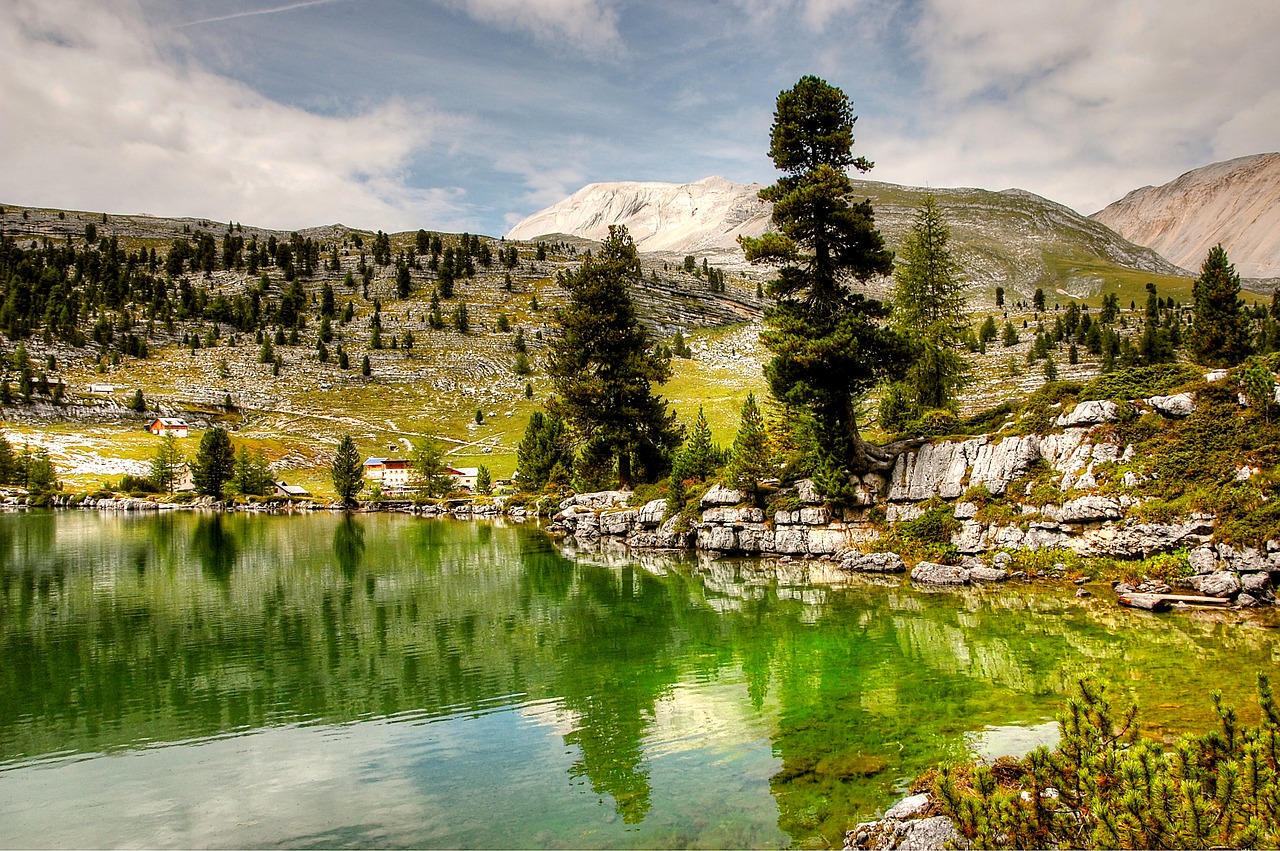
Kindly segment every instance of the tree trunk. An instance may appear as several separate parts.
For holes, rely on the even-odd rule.
[[[848,432],[854,451],[851,473],[858,475],[870,472],[886,472],[891,471],[899,455],[917,448],[928,442],[928,438],[907,438],[882,445],[869,442],[862,438],[858,428],[854,403],[852,397],[846,404],[845,412]]]
[[[618,459],[618,477],[620,489],[627,490],[633,489],[631,466],[631,461],[629,448],[624,448],[619,452]]]

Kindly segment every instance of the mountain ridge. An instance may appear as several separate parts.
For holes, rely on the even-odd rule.
[[[1235,158],[1196,168],[1160,186],[1145,186],[1132,191],[1091,216],[1132,241],[1151,248],[1176,265],[1195,275],[1211,247],[1221,243],[1243,279],[1272,279],[1280,277],[1280,183],[1280,153],[1271,152]]]

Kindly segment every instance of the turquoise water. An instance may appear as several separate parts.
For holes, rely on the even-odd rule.
[[[1108,599],[1075,600],[1073,588],[1000,588],[927,593],[893,581],[813,584],[804,567],[619,554],[567,557],[535,528],[378,515],[284,517],[175,513],[143,517],[65,512],[0,515],[0,844],[4,847],[729,847],[838,846],[844,829],[895,799],[914,775],[940,760],[1021,751],[1054,737],[1053,714],[1076,676],[1105,674],[1142,702],[1148,733],[1164,736],[1209,723],[1209,690],[1220,689],[1249,716],[1254,672],[1280,662],[1280,639],[1267,621],[1238,624],[1231,615],[1157,616],[1120,610]]]

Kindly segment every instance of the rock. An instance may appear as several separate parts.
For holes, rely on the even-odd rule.
[[[893,819],[899,820],[915,818],[924,814],[930,804],[930,796],[926,793],[921,793],[904,798],[886,810],[882,818],[886,820]]]
[[[1212,547],[1202,546],[1191,550],[1188,554],[1188,562],[1195,574],[1202,575],[1212,573],[1217,569],[1218,561],[1218,556]]]
[[[638,524],[643,526],[650,527],[658,526],[662,521],[666,513],[668,504],[666,499],[655,499],[647,503],[640,509],[636,519]]]
[[[902,505],[891,503],[886,507],[886,521],[891,523],[896,522],[906,522],[917,519],[923,514],[923,508],[918,504],[910,503]]]
[[[999,582],[1007,580],[1010,577],[1008,571],[998,568],[982,566],[984,567],[975,567],[968,570],[969,579],[973,582]]]
[[[978,511],[978,507],[975,503],[962,501],[955,504],[953,508],[953,514],[956,519],[961,520],[966,520],[973,519],[976,515]]]
[[[983,444],[978,446],[969,477],[969,485],[973,486],[984,485],[992,494],[1003,495],[1009,482],[1025,474],[1030,465],[1041,458],[1040,439],[1035,434],[1022,437],[1007,437],[998,444]]]
[[[825,506],[819,507],[807,507],[799,509],[799,522],[804,525],[815,526],[824,525],[830,522],[831,518],[830,511]]]
[[[1156,612],[1167,611],[1170,606],[1170,602],[1165,596],[1154,594],[1130,593],[1121,595],[1118,599],[1121,605]]]
[[[733,507],[720,506],[707,509],[702,513],[702,522],[709,524],[726,524],[731,525],[747,523],[762,523],[766,520],[764,510],[753,506]]]
[[[714,524],[704,524],[697,529],[696,546],[700,549],[723,551],[732,551],[737,549],[738,544],[736,532],[732,527]]]
[[[944,565],[930,562],[920,562],[911,572],[910,577],[913,582],[931,585],[968,585],[970,577],[969,571],[961,567]]]
[[[1241,590],[1241,584],[1237,575],[1230,571],[1220,571],[1208,575],[1191,577],[1188,582],[1204,596],[1227,598],[1234,596]]]
[[[898,554],[890,552],[880,553],[853,553],[846,556],[841,562],[841,567],[846,570],[859,572],[882,573],[897,573],[904,572],[906,568],[905,564]]]
[[[1242,608],[1250,608],[1258,606],[1258,600],[1250,594],[1246,592],[1241,592],[1236,599],[1236,605]]]
[[[1064,503],[1056,513],[1059,522],[1078,524],[1119,519],[1123,514],[1117,501],[1102,496],[1090,495],[1077,498]]]
[[[1007,552],[997,552],[993,558],[993,565],[998,568],[1007,568],[1012,562],[1012,555]]]
[[[1209,372],[1204,375],[1204,380],[1209,383],[1212,383],[1224,380],[1228,377],[1229,372],[1225,369],[1217,369]]]
[[[1115,421],[1118,416],[1118,406],[1112,401],[1087,401],[1079,403],[1069,414],[1060,415],[1056,421],[1058,427],[1071,428],[1089,427]]]
[[[717,483],[701,498],[701,506],[704,508],[716,506],[731,506],[741,504],[746,500],[746,496],[739,490],[727,488]]]
[[[1078,588],[1075,596],[1079,599],[1091,597],[1092,593],[1088,589],[1082,588]]]
[[[962,523],[961,527],[952,537],[952,542],[961,553],[970,554],[981,552],[985,549],[985,528],[982,524],[972,520],[967,520]]]
[[[1271,590],[1271,583],[1269,574],[1264,572],[1253,572],[1239,574],[1240,587],[1242,592],[1250,594],[1256,597],[1260,597]]]
[[[820,495],[813,481],[808,479],[798,481],[795,485],[798,499],[805,505],[821,505],[824,501]]]
[[[602,513],[599,517],[599,526],[601,534],[619,536],[625,536],[630,532],[634,521],[639,512],[634,509]]]
[[[1173,418],[1184,418],[1195,412],[1196,406],[1194,398],[1192,394],[1186,392],[1167,396],[1151,396],[1144,401],[1162,415]]]

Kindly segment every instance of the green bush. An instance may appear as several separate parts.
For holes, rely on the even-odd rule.
[[[1122,368],[1095,378],[1083,386],[1078,397],[1081,401],[1096,400],[1129,400],[1145,398],[1156,395],[1168,395],[1183,388],[1192,383],[1203,378],[1203,370],[1189,364],[1167,363],[1144,366],[1137,366]]]
[[[1170,747],[1139,738],[1136,706],[1115,706],[1107,688],[1084,678],[1058,719],[1062,739],[1052,751],[1041,746],[1020,760],[1000,759],[992,766],[977,764],[941,767],[930,781],[942,813],[952,818],[961,834],[976,848],[1280,848],[1280,717],[1267,676],[1259,674],[1257,687],[1261,721],[1256,725],[1242,726],[1234,709],[1223,706],[1219,691],[1211,696],[1220,727],[1205,733],[1185,735]]]

